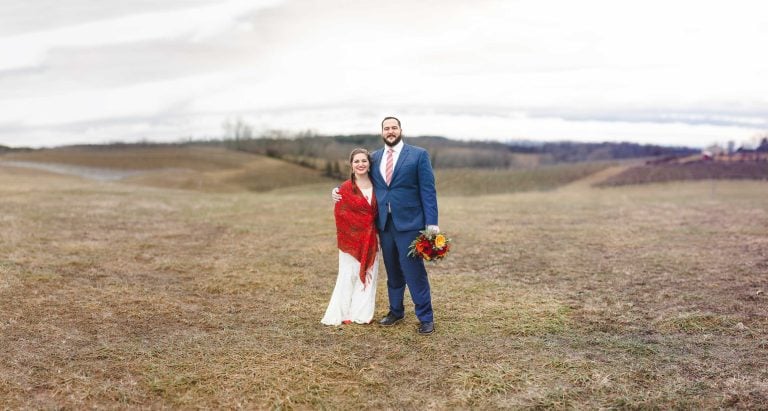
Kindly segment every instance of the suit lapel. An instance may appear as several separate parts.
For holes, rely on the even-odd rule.
[[[394,167],[392,177],[392,182],[397,178],[399,170],[401,170],[403,165],[407,157],[410,152],[410,145],[404,144],[401,152]]]

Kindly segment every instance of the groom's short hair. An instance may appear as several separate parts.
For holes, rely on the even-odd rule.
[[[397,121],[398,125],[399,128],[403,128],[401,126],[400,120],[395,117],[391,116],[388,116],[383,119],[381,123],[381,127],[383,130],[383,124],[386,120],[393,119]]]

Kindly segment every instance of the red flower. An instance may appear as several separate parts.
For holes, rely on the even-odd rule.
[[[440,234],[426,231],[422,231],[418,237],[410,244],[408,256],[415,257],[420,257],[427,261],[435,261],[443,258],[449,253],[451,240],[444,234]]]

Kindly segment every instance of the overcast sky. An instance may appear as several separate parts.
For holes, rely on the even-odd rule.
[[[0,0],[0,144],[14,146],[45,146],[122,141],[176,141],[188,138],[221,137],[225,120],[241,119],[260,132],[277,129],[290,132],[310,129],[321,134],[378,133],[381,118],[391,114],[401,118],[406,135],[442,135],[457,139],[619,141],[702,147],[714,142],[747,141],[768,131],[768,6],[757,0],[532,1],[524,0],[421,1],[333,0]]]

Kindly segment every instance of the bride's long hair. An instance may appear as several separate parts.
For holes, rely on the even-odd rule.
[[[369,175],[371,171],[370,167],[372,166],[372,160],[371,153],[367,149],[363,148],[356,148],[352,150],[352,151],[349,157],[349,163],[351,170],[351,176],[350,178],[353,185],[353,189],[356,193],[360,193],[359,189],[356,182],[356,178],[352,162],[353,162],[355,155],[363,153],[365,154],[369,163]]]

